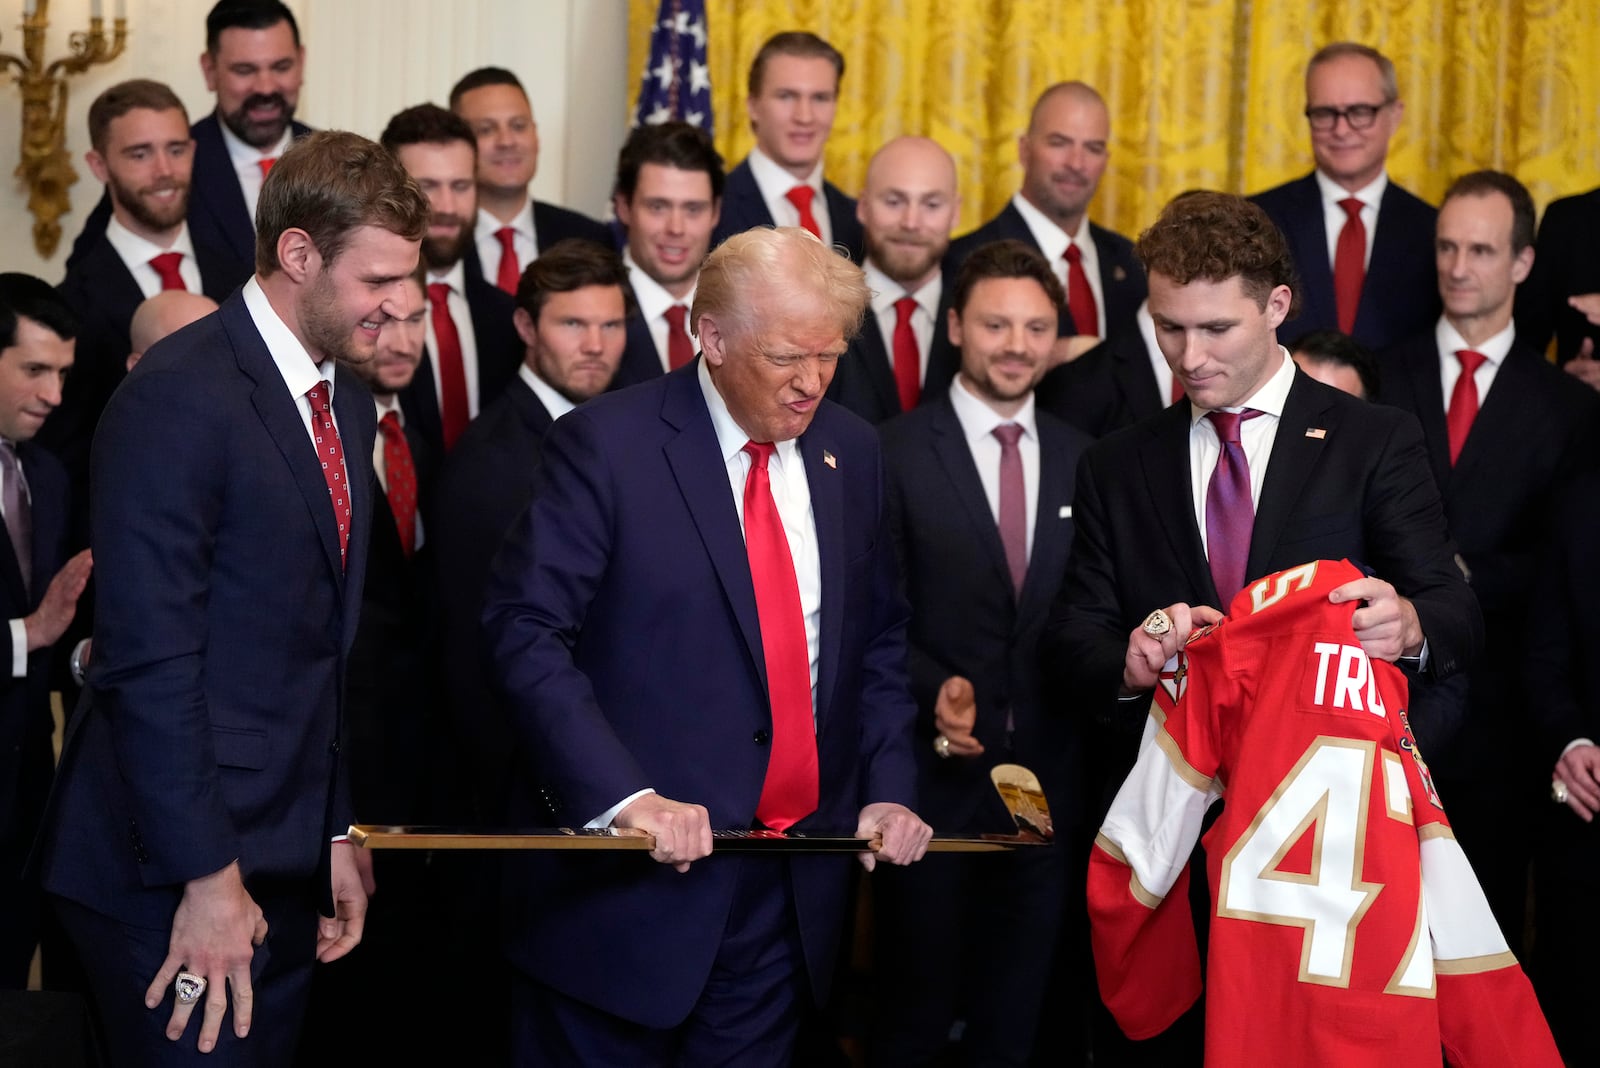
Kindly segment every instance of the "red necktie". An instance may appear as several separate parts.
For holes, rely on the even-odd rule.
[[[497,286],[509,295],[515,296],[520,279],[520,270],[515,247],[515,230],[511,227],[502,227],[494,233],[501,246],[501,254],[497,274]]]
[[[463,353],[459,334],[448,307],[449,284],[437,282],[427,286],[439,365],[441,392],[441,409],[444,446],[450,450],[470,421]]]
[[[1081,251],[1075,243],[1069,243],[1063,255],[1068,263],[1068,298],[1069,310],[1077,335],[1100,336],[1097,306],[1093,292],[1081,263]]]
[[[1016,423],[995,426],[992,433],[1002,444],[999,471],[999,504],[998,527],[1015,591],[1020,594],[1027,570],[1026,491],[1018,442],[1024,429]]]
[[[1338,236],[1334,264],[1334,289],[1339,330],[1346,334],[1352,333],[1361,296],[1365,276],[1366,230],[1361,218],[1362,201],[1353,197],[1340,200],[1339,205],[1347,213],[1347,219]]]
[[[901,410],[910,411],[917,406],[920,397],[921,383],[921,367],[920,350],[912,325],[912,317],[917,307],[916,301],[908,296],[895,301],[896,323],[893,334],[893,368]]]
[[[165,252],[154,257],[148,262],[160,277],[162,291],[176,290],[187,291],[187,287],[181,275],[179,266],[184,254],[176,252]]]
[[[812,204],[815,193],[813,189],[806,185],[798,185],[789,190],[785,195],[798,211],[800,226],[821,239],[820,228],[812,211]]]
[[[1218,459],[1208,486],[1206,505],[1207,556],[1220,602],[1217,607],[1226,612],[1229,603],[1243,586],[1253,529],[1254,511],[1250,473],[1240,434],[1242,422],[1263,413],[1246,408],[1243,412],[1210,411],[1206,417],[1213,423],[1221,446]]]
[[[783,831],[817,809],[819,785],[818,760],[810,679],[809,652],[797,581],[785,531],[772,496],[768,462],[776,447],[771,443],[747,442],[743,449],[752,457],[743,496],[745,535],[761,633],[772,722],[771,754],[755,816],[768,828]]]
[[[675,370],[692,361],[694,356],[694,346],[686,332],[686,307],[681,304],[672,304],[664,312],[668,327],[667,343],[669,368]]]
[[[1486,360],[1484,354],[1463,348],[1455,353],[1462,366],[1461,372],[1453,388],[1447,412],[1447,430],[1451,465],[1456,463],[1480,406],[1479,395],[1475,380],[1475,373]]]
[[[352,517],[351,501],[347,489],[347,479],[341,442],[331,414],[331,390],[326,382],[320,382],[304,393],[311,407],[311,420],[316,450],[329,491],[338,531],[342,563],[344,563]]]
[[[1170,393],[1170,403],[1175,404],[1185,397],[1185,390],[1181,379],[1175,374],[1171,378]]]
[[[417,487],[416,472],[410,447],[395,411],[388,411],[381,417],[378,428],[382,439],[388,498],[404,554],[409,558],[415,551],[417,500]]]
[[[257,164],[261,172],[263,183],[269,175],[276,161],[277,157],[266,157],[258,160]]]

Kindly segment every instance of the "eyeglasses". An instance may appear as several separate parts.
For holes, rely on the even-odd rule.
[[[1393,102],[1386,101],[1378,104],[1357,104],[1343,109],[1330,107],[1308,107],[1304,113],[1312,129],[1325,132],[1333,130],[1342,117],[1352,130],[1361,130],[1369,128],[1373,125],[1381,111]]]

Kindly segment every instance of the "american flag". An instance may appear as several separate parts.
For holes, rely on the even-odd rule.
[[[657,19],[651,35],[650,57],[642,75],[635,120],[636,124],[656,124],[677,119],[698,127],[709,133],[713,133],[709,72],[706,60],[707,32],[704,0],[661,0]]]

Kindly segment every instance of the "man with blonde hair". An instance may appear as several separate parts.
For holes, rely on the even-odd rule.
[[[791,1056],[805,992],[826,996],[849,894],[848,857],[712,854],[712,828],[882,835],[881,850],[861,860],[907,864],[920,857],[932,832],[913,812],[912,704],[905,672],[906,607],[898,594],[875,433],[822,396],[869,297],[861,270],[796,227],[734,235],[702,267],[691,318],[703,352],[688,365],[636,387],[599,396],[557,421],[544,442],[542,487],[500,551],[488,592],[484,626],[526,765],[510,818],[527,818],[534,794],[559,799],[569,825],[641,829],[654,836],[653,871],[627,856],[582,863],[528,853],[509,862],[505,945],[514,970],[514,1041],[517,1064],[786,1064]]]

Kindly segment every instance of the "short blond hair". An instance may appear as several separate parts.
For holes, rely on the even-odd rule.
[[[796,227],[771,228],[759,227],[732,236],[711,253],[700,270],[690,317],[692,330],[704,314],[750,337],[760,329],[758,306],[770,297],[784,302],[802,295],[813,295],[825,305],[846,340],[856,335],[872,296],[861,268],[806,230]]]

